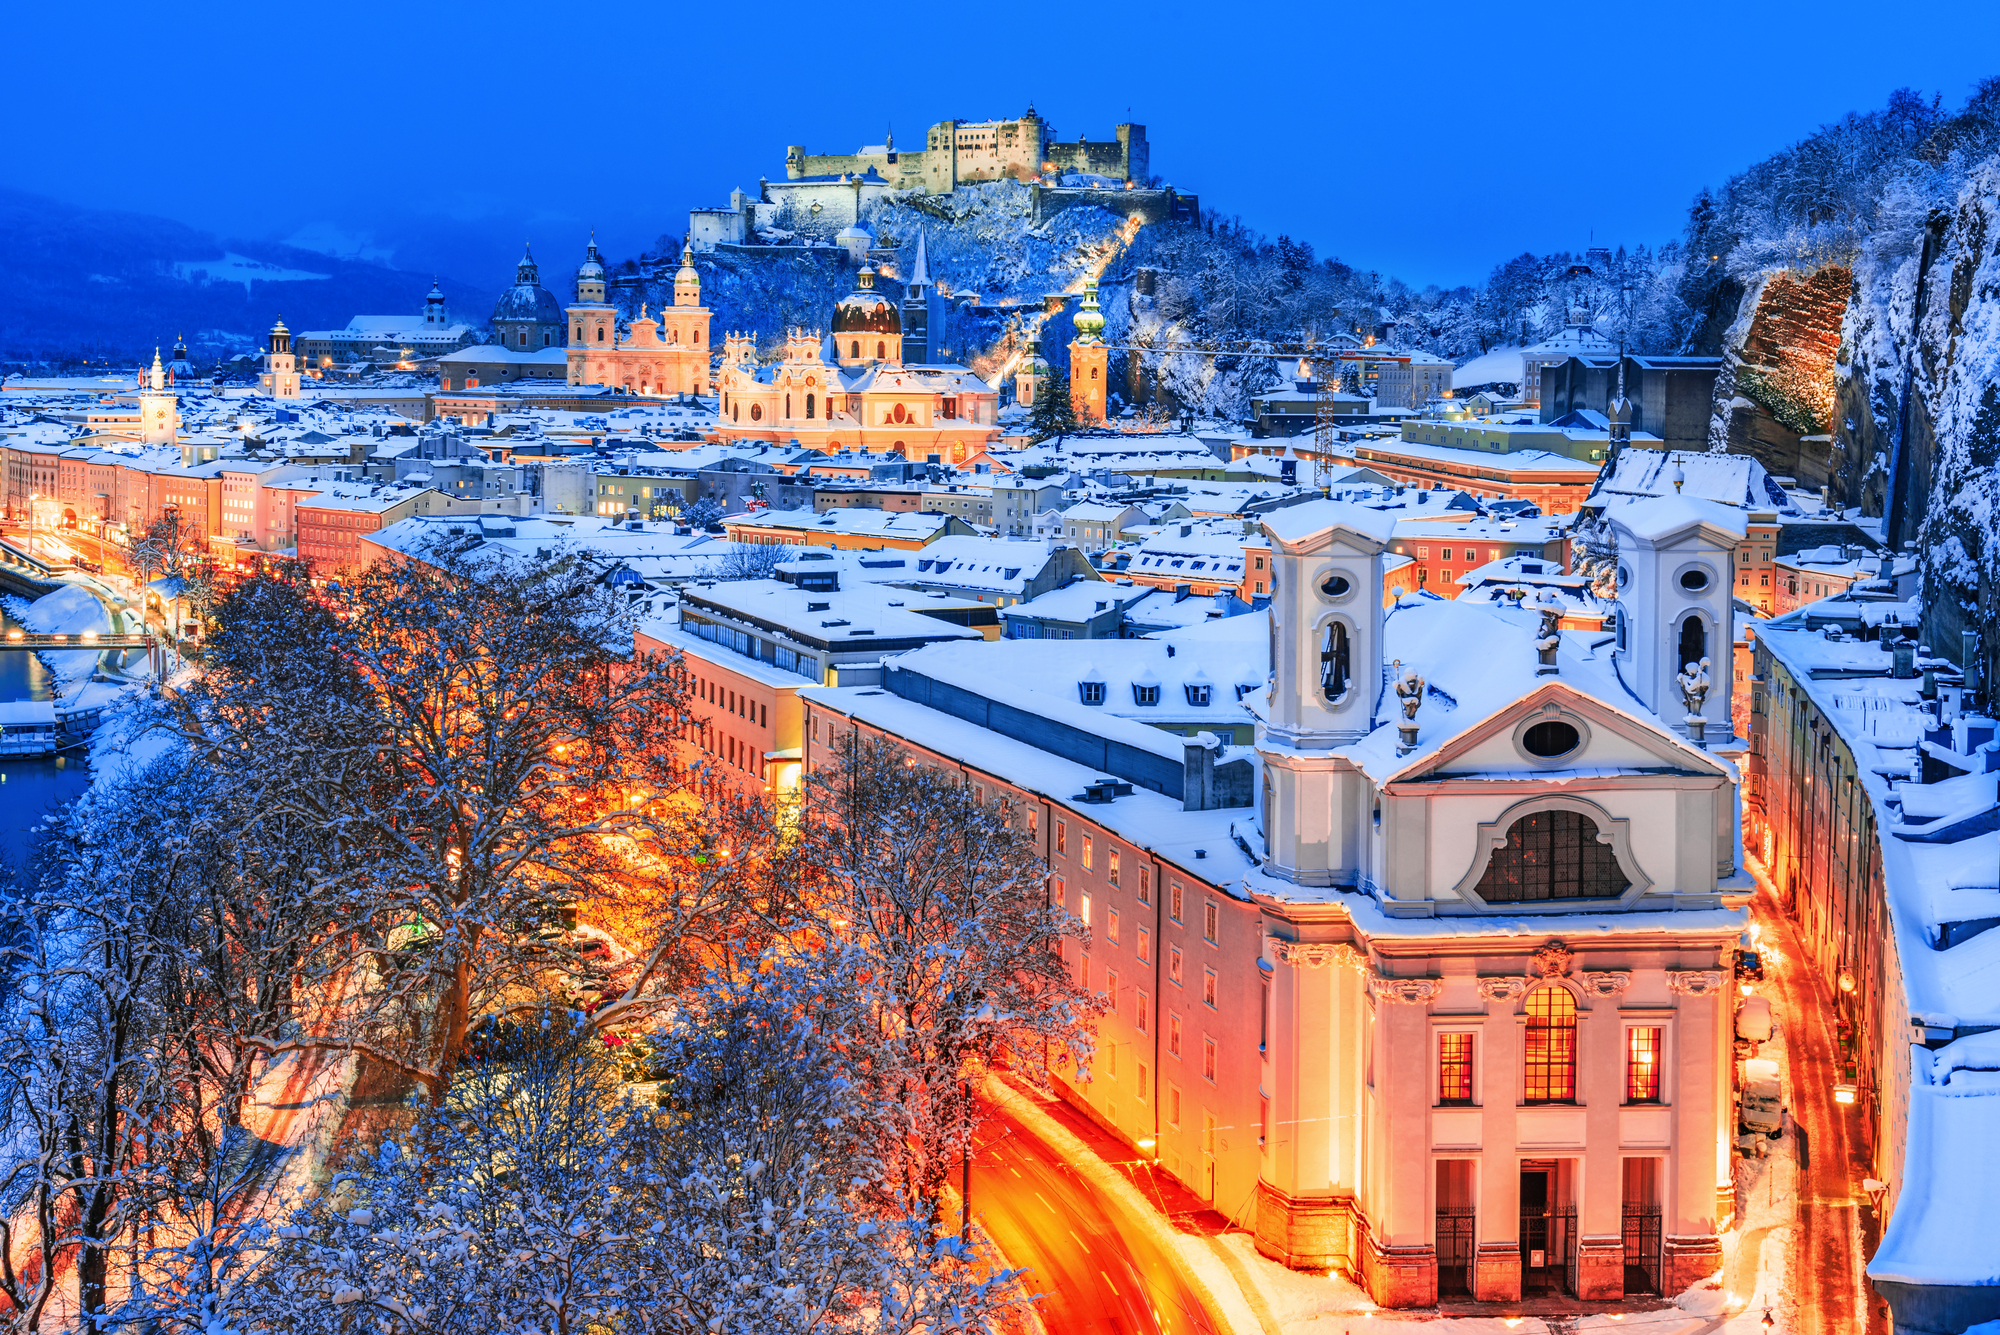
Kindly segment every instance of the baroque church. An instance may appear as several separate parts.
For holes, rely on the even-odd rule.
[[[900,304],[876,287],[877,272],[864,261],[854,290],[835,305],[827,332],[792,329],[777,363],[760,366],[751,336],[726,334],[718,385],[720,430],[726,438],[791,444],[828,453],[894,453],[918,462],[934,454],[940,462],[963,463],[999,440],[999,393],[966,366],[935,358],[929,319],[930,280],[925,239],[920,232],[911,273]]]
[[[700,278],[686,246],[675,282],[673,305],[655,315],[642,306],[637,318],[625,321],[608,298],[606,270],[593,236],[574,278],[574,301],[566,310],[540,280],[530,246],[517,266],[516,283],[499,298],[491,317],[495,342],[464,348],[439,358],[440,390],[465,390],[523,380],[612,386],[642,397],[709,393],[710,313],[701,303]]]
[[[1383,595],[1392,517],[1361,505],[1318,499],[1264,517],[1275,589],[1265,629],[1248,618],[1237,647],[1257,681],[1234,689],[1256,720],[1250,746],[1195,728],[1180,736],[1105,713],[1106,700],[1217,709],[1227,689],[1199,672],[1083,665],[1072,688],[1041,670],[967,677],[930,649],[886,659],[881,686],[807,688],[805,765],[828,762],[847,735],[879,736],[962,775],[1038,840],[1053,900],[1084,920],[1090,937],[1064,947],[1073,977],[1106,1000],[1089,1062],[1055,1061],[1050,1073],[1064,1098],[1254,1237],[1259,1251],[1294,1268],[1345,1273],[1386,1307],[1424,1307],[1454,1295],[1488,1301],[1671,1295],[1717,1269],[1732,1214],[1734,963],[1754,884],[1743,868],[1727,689],[1711,690],[1701,648],[1732,644],[1732,560],[1744,533],[1740,511],[1674,494],[1613,511],[1618,584],[1613,634],[1563,631],[1559,609]]]

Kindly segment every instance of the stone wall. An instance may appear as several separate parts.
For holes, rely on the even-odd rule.
[[[1853,278],[1846,267],[1829,265],[1809,274],[1781,269],[1745,296],[1756,303],[1747,325],[1739,319],[1740,342],[1724,348],[1725,366],[1716,389],[1716,422],[1712,443],[1727,445],[1728,452],[1754,456],[1774,475],[1794,478],[1807,489],[1829,486],[1837,502],[1860,503],[1846,498],[1861,485],[1866,465],[1849,458],[1833,436],[1838,412],[1836,367]]]

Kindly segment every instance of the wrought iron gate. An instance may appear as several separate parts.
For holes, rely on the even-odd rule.
[[[1554,1222],[1556,1237],[1551,1240],[1564,1259],[1564,1289],[1570,1296],[1576,1295],[1579,1287],[1579,1236],[1576,1207],[1572,1205],[1563,1208],[1555,1214]]]
[[[1624,1258],[1624,1287],[1627,1294],[1641,1293],[1658,1294],[1662,1292],[1662,1219],[1660,1207],[1628,1202],[1624,1207],[1622,1235]]]
[[[1519,1218],[1519,1234],[1521,1254],[1523,1294],[1529,1296],[1549,1293],[1554,1286],[1550,1278],[1552,1262],[1551,1246],[1552,1218],[1547,1208],[1524,1208]]]
[[[1438,1273],[1438,1290],[1440,1295],[1470,1295],[1472,1291],[1472,1268],[1474,1249],[1474,1224],[1475,1208],[1471,1206],[1439,1206],[1436,1212],[1436,1249]]]

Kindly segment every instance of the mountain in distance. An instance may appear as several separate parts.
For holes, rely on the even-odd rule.
[[[224,238],[170,220],[133,213],[76,207],[47,197],[0,188],[0,361],[92,360],[133,362],[185,335],[197,361],[256,349],[280,314],[292,330],[342,327],[356,314],[419,314],[434,275],[400,270],[358,259],[345,259],[272,242]],[[452,319],[484,327],[498,290],[438,274]]]

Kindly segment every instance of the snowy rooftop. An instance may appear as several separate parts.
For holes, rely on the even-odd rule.
[[[832,591],[813,591],[773,579],[702,583],[684,590],[683,603],[688,612],[708,611],[783,633],[808,644],[823,645],[838,653],[869,649],[879,644],[905,644],[910,641],[966,640],[983,642],[981,632],[925,614],[919,608],[935,611],[977,609],[986,605],[961,600],[943,599],[868,584]]]

